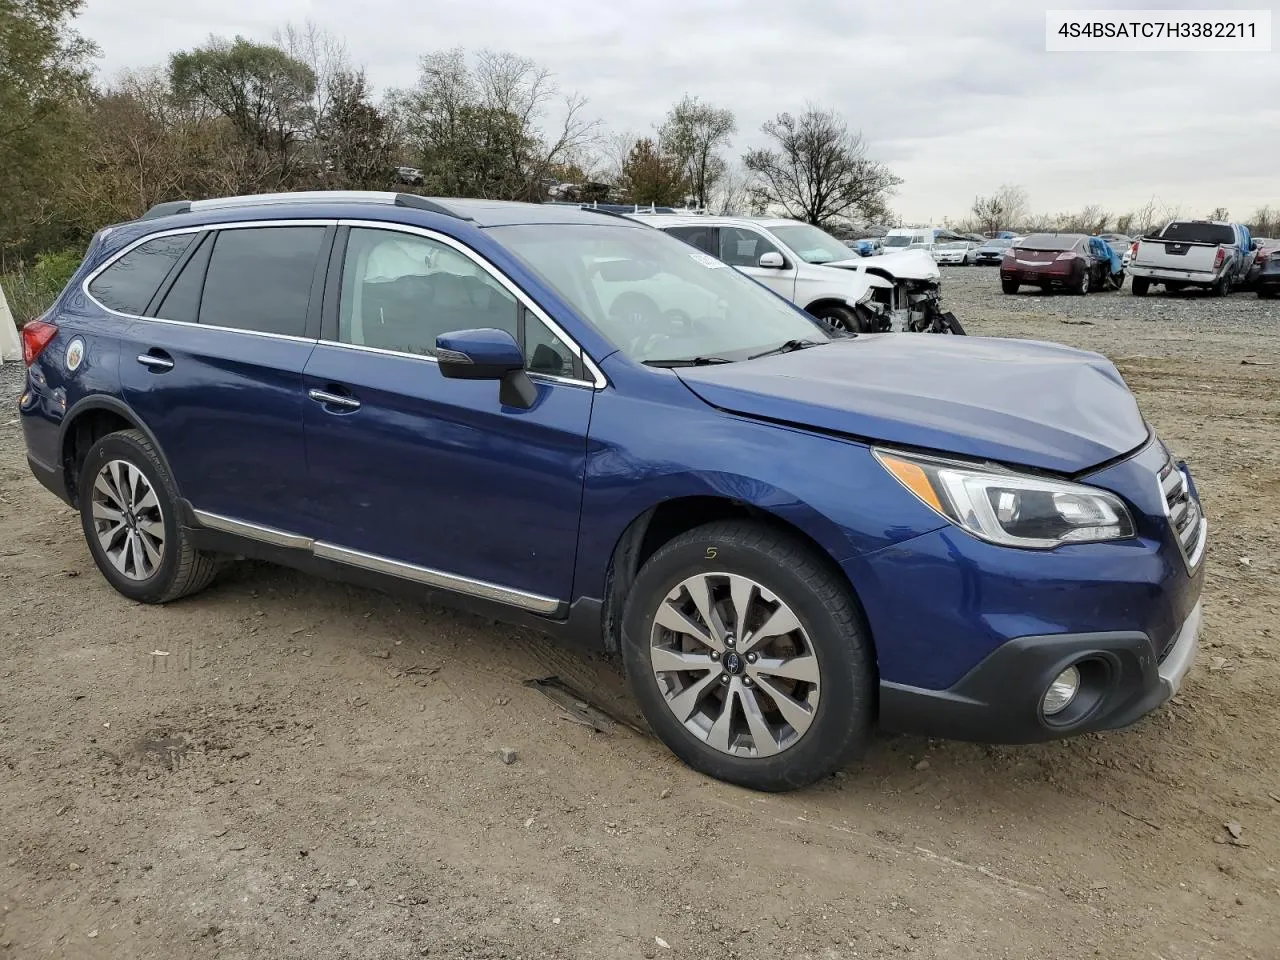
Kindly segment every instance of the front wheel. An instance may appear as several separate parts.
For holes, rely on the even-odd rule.
[[[153,445],[142,431],[128,430],[105,435],[91,447],[81,468],[78,501],[85,538],[99,571],[120,594],[142,603],[164,603],[203,589],[212,581],[217,569],[214,558],[195,549],[178,516],[178,497],[175,485]]]
[[[862,322],[854,309],[843,305],[830,304],[814,309],[813,315],[824,324],[833,329],[852,333],[865,332],[871,332]]]
[[[649,724],[668,747],[689,766],[716,778],[758,790],[779,791],[801,787],[839,769],[863,753],[871,737],[876,680],[871,643],[848,584],[823,556],[795,536],[752,521],[722,521],[696,528],[666,543],[643,565],[628,595],[623,614],[622,651],[629,684]]]

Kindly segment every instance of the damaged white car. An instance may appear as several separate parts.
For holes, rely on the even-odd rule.
[[[919,249],[864,258],[818,227],[791,219],[723,217],[701,215],[635,214],[633,218],[669,233],[749,275],[829,325],[850,332],[924,332],[961,335],[965,332],[955,316],[941,307],[939,267],[930,255]]]

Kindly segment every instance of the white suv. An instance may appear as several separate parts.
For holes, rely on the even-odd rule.
[[[635,214],[631,217],[677,237],[742,271],[829,325],[853,332],[907,331],[963,334],[956,317],[939,309],[940,273],[934,260],[924,251],[910,251],[863,258],[840,241],[815,226],[791,219],[722,217],[701,215]]]

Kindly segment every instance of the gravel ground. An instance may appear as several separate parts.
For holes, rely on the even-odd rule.
[[[613,663],[560,649],[526,632],[253,563],[231,567],[207,593],[163,608],[133,606],[112,592],[94,570],[74,516],[29,478],[12,409],[21,367],[0,366],[0,576],[0,908],[0,958],[517,958],[1051,958],[1076,956],[1274,960],[1280,953],[1280,652],[1274,632],[1280,605],[1280,539],[1274,514],[1280,495],[1280,307],[1239,294],[1229,298],[1001,295],[994,269],[948,269],[944,297],[972,333],[1064,341],[1114,357],[1160,433],[1193,465],[1211,523],[1203,649],[1178,699],[1128,731],[1024,748],[995,748],[903,737],[880,739],[863,763],[796,795],[759,796],[693,775],[652,738],[622,725],[607,735],[573,723],[523,680],[558,673],[624,719],[635,717]]]

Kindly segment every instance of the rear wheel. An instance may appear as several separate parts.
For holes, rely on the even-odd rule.
[[[747,520],[711,523],[677,537],[658,550],[642,567],[628,596],[623,615],[622,651],[629,683],[649,723],[666,745],[690,766],[713,777],[756,789],[776,791],[799,787],[833,772],[864,752],[872,733],[875,678],[872,647],[847,583],[810,546],[793,536]]]
[[[1131,292],[1133,296],[1140,297],[1146,296],[1149,290],[1150,282],[1148,278],[1138,277],[1133,277],[1131,285]]]
[[[88,452],[80,473],[78,498],[84,534],[91,553],[101,573],[117,591],[132,600],[147,603],[164,603],[203,589],[212,581],[217,569],[214,558],[194,549],[178,515],[178,497],[175,485],[153,445],[141,431],[129,430],[109,434],[99,439]]]
[[[1211,288],[1211,295],[1217,297],[1224,297],[1230,294],[1231,280],[1229,274],[1224,274],[1215,282]]]
[[[1091,287],[1091,280],[1090,271],[1087,267],[1082,270],[1080,279],[1069,289],[1073,294],[1081,296],[1087,295],[1090,291]]]
[[[1002,279],[1001,284],[1003,293],[1008,295],[1017,294],[1019,289],[1020,285],[1017,281]]]
[[[1260,287],[1257,291],[1257,299],[1273,299],[1277,293],[1274,289],[1266,287]]]

